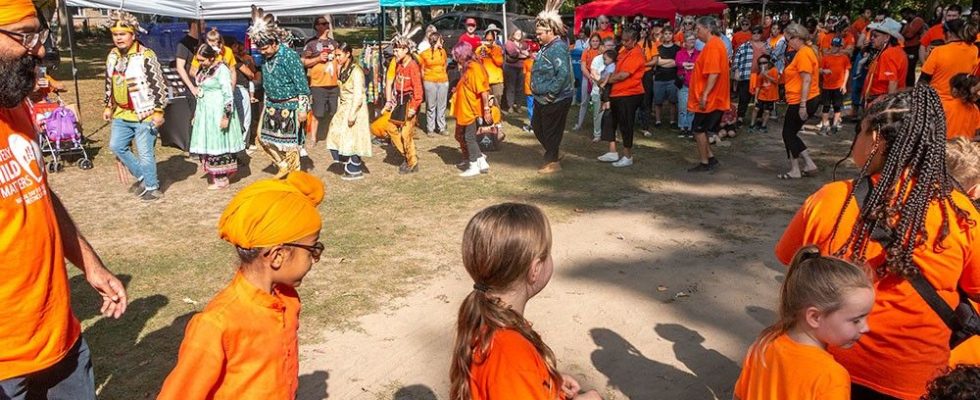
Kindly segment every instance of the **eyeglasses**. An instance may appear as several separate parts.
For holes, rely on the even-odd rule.
[[[322,253],[325,249],[325,245],[321,242],[318,242],[311,246],[294,243],[283,243],[282,246],[293,247],[304,249],[310,252],[311,256],[315,262],[319,262]]]
[[[50,31],[46,28],[39,32],[31,33],[19,33],[0,29],[0,32],[15,40],[19,40],[21,45],[29,51],[33,51],[40,45],[47,41]]]

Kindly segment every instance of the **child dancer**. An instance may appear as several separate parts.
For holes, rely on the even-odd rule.
[[[758,62],[760,71],[758,75],[758,82],[755,95],[756,99],[756,107],[751,119],[750,128],[762,132],[766,132],[770,114],[774,109],[774,106],[779,97],[778,90],[779,73],[772,63],[771,58],[767,55],[761,55]]]
[[[838,37],[831,40],[831,47],[828,54],[824,55],[821,60],[821,82],[823,111],[820,134],[826,135],[831,133],[835,134],[839,131],[841,124],[841,114],[843,107],[843,99],[846,92],[846,84],[848,77],[848,72],[851,66],[850,59],[842,50],[843,38]],[[833,111],[833,121],[831,126],[830,115],[831,107]]]
[[[554,354],[524,317],[525,304],[546,286],[553,273],[550,224],[541,210],[531,205],[504,203],[482,210],[469,221],[463,235],[462,256],[464,267],[475,282],[474,289],[460,305],[450,376],[450,400],[492,400],[503,399],[550,400],[565,399],[588,400],[601,399],[597,392],[591,391],[581,394],[579,384],[572,377],[558,372]]]
[[[869,273],[861,268],[836,258],[821,256],[817,247],[811,246],[799,250],[792,261],[781,290],[779,313],[779,320],[763,332],[749,350],[735,388],[735,400],[762,400],[773,399],[820,400],[850,399],[851,387],[849,373],[825,350],[829,346],[849,348],[868,330],[867,319],[874,301],[874,293]]]
[[[164,383],[158,399],[294,399],[298,383],[298,354],[297,336],[300,301],[295,289],[319,258],[325,246],[319,241],[321,219],[317,207],[324,195],[323,183],[317,178],[304,172],[290,172],[284,179],[265,179],[251,184],[236,195],[221,215],[218,226],[221,238],[234,245],[241,263],[231,283],[188,323],[175,367]]]

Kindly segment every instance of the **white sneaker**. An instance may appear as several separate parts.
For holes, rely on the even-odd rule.
[[[303,157],[309,157],[309,155],[305,147],[301,147],[300,150],[300,156]]]
[[[608,152],[598,157],[597,156],[597,160],[601,162],[615,162],[620,160],[620,157],[618,153],[614,152]]]
[[[612,164],[613,167],[625,167],[632,166],[633,162],[631,157],[622,157],[617,161],[613,163]]]
[[[471,162],[468,168],[463,172],[458,175],[461,177],[472,177],[481,175],[481,170],[478,162]]]
[[[490,168],[485,155],[482,155],[477,161],[477,165],[479,169],[480,173],[485,173],[483,174],[489,173],[489,168]]]

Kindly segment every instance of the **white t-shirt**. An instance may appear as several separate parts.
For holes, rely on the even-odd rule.
[[[590,64],[590,71],[598,71],[600,76],[600,80],[603,79],[611,74],[615,71],[615,62],[605,66],[604,56],[600,54],[594,58]],[[591,95],[599,95],[600,91],[598,85],[593,85]]]

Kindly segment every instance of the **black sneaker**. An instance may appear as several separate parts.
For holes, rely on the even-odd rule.
[[[138,181],[133,184],[127,189],[129,193],[139,196],[140,195],[145,191],[142,181]]]
[[[654,123],[654,127],[659,128],[662,126],[662,122],[661,121],[657,121]]]
[[[675,129],[677,128],[677,124],[676,121],[671,121],[669,126],[670,126],[671,129]]]
[[[709,166],[713,168],[718,166],[721,163],[714,157],[710,157],[708,163]]]
[[[418,172],[418,168],[419,169],[417,164],[414,166],[410,168],[406,165],[408,164],[403,164],[403,166],[399,168],[399,174],[407,174],[414,173]]]
[[[690,172],[708,172],[712,170],[713,168],[708,164],[702,163],[700,163],[694,167],[688,169],[687,171]]]
[[[352,174],[350,173],[345,172],[341,177],[342,180],[349,181],[359,180],[364,178],[364,177],[363,173]]]
[[[157,189],[151,190],[144,190],[142,194],[139,197],[144,201],[155,201],[159,200],[163,197],[163,193]]]

